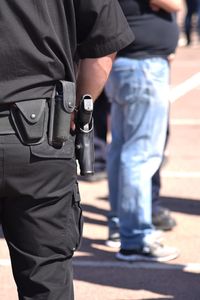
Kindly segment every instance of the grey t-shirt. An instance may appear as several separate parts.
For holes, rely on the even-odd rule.
[[[167,56],[175,51],[177,45],[179,34],[178,26],[176,21],[175,14],[170,13],[161,9],[155,12],[151,8],[148,0],[118,0],[130,26],[134,32],[135,38],[134,42],[129,45],[121,51],[120,51],[118,55],[133,58],[142,58],[154,56],[161,56],[166,58]]]

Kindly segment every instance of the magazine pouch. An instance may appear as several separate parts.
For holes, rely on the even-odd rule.
[[[49,144],[55,147],[62,147],[65,142],[69,139],[70,134],[70,130],[71,114],[75,108],[75,83],[66,81],[59,81],[56,85],[52,99],[50,101],[50,110],[49,125],[48,136]]]

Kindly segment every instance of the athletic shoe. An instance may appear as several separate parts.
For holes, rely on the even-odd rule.
[[[170,215],[170,211],[167,209],[163,207],[160,207],[156,210],[157,211],[152,213],[152,222],[156,229],[166,231],[172,230],[176,225],[176,222],[174,218]]]
[[[115,232],[111,234],[109,234],[109,238],[108,239],[105,243],[108,247],[115,248],[120,248],[121,245],[119,232]]]
[[[157,241],[158,242],[155,242],[150,245],[145,245],[142,249],[138,250],[132,250],[122,249],[116,254],[116,258],[123,261],[132,262],[140,261],[153,262],[166,262],[174,259],[178,257],[179,253],[177,249],[173,247],[168,247],[163,245]]]

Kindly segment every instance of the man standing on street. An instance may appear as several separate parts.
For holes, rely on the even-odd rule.
[[[166,137],[169,113],[168,91],[169,87],[169,59],[175,51],[178,39],[178,29],[175,18],[174,12],[180,9],[180,0],[148,0],[144,1],[134,0],[118,0],[135,35],[135,41],[118,53],[111,72],[106,89],[107,94],[112,103],[111,108],[111,124],[112,138],[107,161],[109,189],[109,198],[111,209],[108,222],[109,230],[109,244],[120,244],[121,248],[116,258],[126,261],[144,260],[149,261],[168,261],[177,257],[178,253],[177,248],[164,246],[160,242],[160,232],[156,231],[152,223],[152,202],[151,179],[161,164]],[[118,239],[120,232],[120,242]]]
[[[116,0],[111,0],[53,0],[49,1],[21,0],[0,0],[0,55],[1,59],[0,78],[0,172],[0,211],[3,230],[10,252],[13,274],[17,287],[20,300],[74,300],[73,289],[71,259],[80,242],[81,234],[81,214],[80,199],[77,182],[75,150],[74,143],[75,138],[70,131],[70,117],[83,94],[90,94],[94,100],[99,95],[107,79],[115,52],[128,45],[133,39],[133,35]]]

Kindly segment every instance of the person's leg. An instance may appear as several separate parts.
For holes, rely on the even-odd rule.
[[[116,257],[122,260],[132,260],[167,261],[176,258],[178,254],[177,250],[174,248],[162,246],[159,241],[160,235],[159,236],[152,225],[152,219],[151,178],[158,168],[162,160],[162,156],[165,142],[168,118],[168,112],[169,106],[168,97],[169,67],[166,60],[159,58],[151,58],[153,59],[135,60],[129,60],[129,69],[124,66],[119,67],[119,80],[118,84],[119,88],[117,92],[120,96],[124,104],[123,110],[124,116],[123,128],[124,134],[124,143],[122,149],[120,163],[119,210],[121,248]]]
[[[155,213],[156,215],[159,206],[161,205],[160,202],[160,193],[161,183],[160,172],[161,166],[160,166],[153,176],[152,179],[152,214]]]
[[[152,222],[156,229],[165,231],[173,229],[176,224],[176,223],[175,219],[171,216],[169,209],[165,208],[162,204],[160,200],[161,179],[161,174],[160,176],[161,169],[166,160],[165,155],[164,153],[163,155],[162,162],[160,166],[152,178]],[[165,148],[166,148],[169,138],[169,122],[168,122],[166,138],[165,144]]]
[[[5,145],[1,145],[4,151],[3,162],[4,179],[4,184],[1,188],[1,197],[4,197],[3,202],[3,206],[2,223],[5,236],[10,252],[14,277],[17,285],[20,300],[53,300],[57,299],[62,300],[73,300],[73,277],[71,259],[74,251],[78,245],[80,240],[80,221],[81,211],[79,203],[80,199],[76,182],[76,165],[75,160],[67,157],[72,156],[74,151],[68,151],[67,148],[62,151],[51,148],[46,144],[35,146],[31,149],[27,146],[22,146],[16,138],[10,141],[8,136]]]
[[[101,94],[94,103],[93,120],[94,118],[94,148],[95,154],[94,169],[94,173],[91,177],[91,175],[85,176],[79,176],[79,180],[81,180],[91,182],[95,182],[107,178],[106,166],[107,154],[107,130],[108,124],[107,120],[109,111],[109,105],[108,100],[104,91]]]
[[[107,245],[117,247],[119,246],[119,222],[118,211],[119,189],[119,168],[121,149],[123,142],[123,130],[122,126],[123,120],[123,115],[121,107],[118,103],[113,102],[111,108],[111,125],[112,141],[108,148],[107,167],[108,179],[109,195],[110,211],[108,215],[108,220],[109,236],[108,240]]]
[[[93,114],[94,120],[94,125],[95,135],[100,139],[106,143],[107,139],[107,124],[108,106],[108,100],[105,91],[103,91],[99,97],[98,97],[94,103],[94,110]]]
[[[197,0],[197,31],[199,40],[200,42],[200,0]]]
[[[195,12],[196,12],[196,8],[195,1],[193,0],[188,0],[184,1],[186,2],[186,14],[184,24],[186,37],[187,39],[187,45],[190,45],[191,41],[192,22],[192,17]]]
[[[151,179],[161,163],[165,140],[167,126],[169,105],[168,98],[169,67],[166,60],[159,58],[140,60],[136,60],[120,58],[115,61],[108,84],[107,91],[113,101],[112,106],[116,103],[118,113],[112,114],[111,119],[118,123],[115,133],[112,137],[112,144],[119,140],[122,147],[118,154],[117,159],[120,159],[120,165],[117,163],[117,177],[114,185],[109,187],[116,192],[115,197],[119,200],[115,202],[115,211],[118,212],[121,244],[121,250],[117,253],[116,258],[124,260],[131,260],[144,259],[156,261],[167,261],[175,258],[178,254],[176,249],[168,247],[164,247],[158,243],[159,236],[152,226],[151,213],[152,200],[151,197]],[[110,174],[115,174],[116,168],[115,164],[110,170]],[[123,116],[119,117],[119,110]],[[116,153],[116,148],[112,149]]]
[[[107,163],[108,184],[109,194],[108,198],[110,206],[110,210],[108,214],[108,229],[109,231],[107,245],[113,247],[120,247],[119,236],[119,221],[118,210],[119,188],[119,167],[121,151],[122,146],[123,142],[123,126],[122,128],[123,120],[123,113],[121,105],[115,97],[116,93],[115,92],[115,73],[111,71],[111,74],[109,78],[105,88],[106,94],[108,98],[111,103],[110,121],[111,125],[111,135],[112,137],[111,142],[108,146]]]
[[[132,249],[140,247],[144,236],[146,232],[150,232],[152,227],[151,210],[152,203],[151,192],[151,179],[161,163],[163,150],[165,141],[168,113],[168,103],[167,94],[169,75],[169,69],[166,60],[156,59],[132,61],[130,68],[130,74],[126,71],[123,76],[122,85],[119,87],[124,101],[124,119],[123,128],[125,141],[122,149],[120,165],[120,192],[119,211],[120,221],[121,247],[127,249]]]

